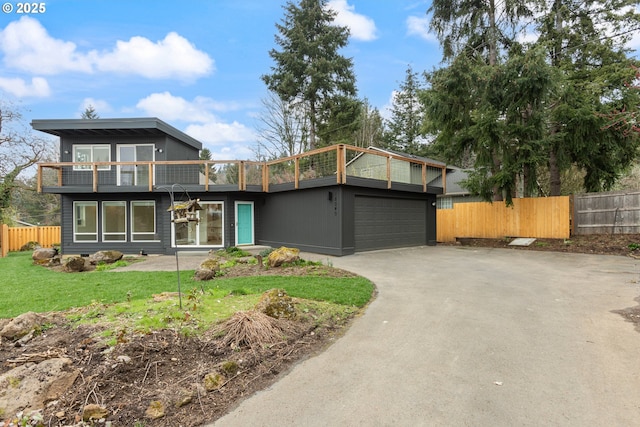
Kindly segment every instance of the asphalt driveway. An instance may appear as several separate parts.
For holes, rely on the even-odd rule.
[[[380,293],[367,310],[340,339],[321,354],[299,364],[276,384],[241,403],[238,408],[212,425],[221,426],[637,426],[640,419],[640,332],[613,311],[636,305],[634,298],[640,296],[640,261],[630,258],[497,249],[474,249],[440,246],[371,252],[331,259],[332,265],[362,274],[376,283]]]

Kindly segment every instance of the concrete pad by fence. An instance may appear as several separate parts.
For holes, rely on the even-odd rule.
[[[498,249],[446,247],[441,246],[370,252],[332,259],[334,265],[366,276],[378,284],[379,294],[362,317],[356,319],[347,334],[321,354],[301,363],[271,387],[251,397],[212,426],[623,426],[636,425],[640,416],[640,334],[614,310],[637,305],[634,299],[640,295],[640,261],[631,258]]]

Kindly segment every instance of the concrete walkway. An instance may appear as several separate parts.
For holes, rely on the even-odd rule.
[[[610,311],[637,305],[634,299],[640,295],[640,262],[629,258],[496,249],[473,249],[441,246],[360,253],[331,260],[334,266],[354,271],[373,280],[380,292],[363,316],[357,319],[347,333],[323,353],[301,363],[271,387],[242,402],[237,409],[210,426],[637,426],[640,419],[640,334],[619,315]]]

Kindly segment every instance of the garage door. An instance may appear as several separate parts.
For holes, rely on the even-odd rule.
[[[426,200],[397,199],[360,196],[355,197],[355,251],[362,251],[397,247],[425,245],[426,241],[426,222],[427,209]]]

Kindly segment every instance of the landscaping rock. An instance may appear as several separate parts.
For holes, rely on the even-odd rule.
[[[33,312],[28,312],[18,316],[7,323],[0,331],[0,337],[6,338],[10,340],[16,340],[25,336],[46,322],[46,318]]]
[[[278,267],[285,263],[291,263],[299,260],[299,249],[295,248],[289,248],[284,246],[279,248],[272,251],[268,256],[268,263],[269,267],[273,268]]]
[[[184,389],[180,391],[178,398],[175,404],[175,406],[179,408],[180,407],[184,406],[192,402],[195,394],[193,391]]]
[[[224,383],[224,376],[216,372],[212,372],[205,375],[204,380],[204,387],[207,392],[213,391],[221,388]]]
[[[105,250],[103,251],[99,251],[89,256],[89,262],[94,265],[101,263],[111,264],[123,258],[123,253],[119,251],[115,250]]]
[[[81,272],[86,269],[85,260],[83,257],[73,256],[68,258],[64,261],[63,268],[64,272]]]
[[[32,260],[37,261],[45,260],[47,261],[50,259],[55,257],[58,253],[58,251],[54,248],[38,248],[33,251],[32,256]]]
[[[28,251],[37,249],[41,247],[38,242],[34,241],[31,241],[21,246],[20,251]]]
[[[195,271],[193,279],[196,281],[206,281],[214,279],[220,270],[220,265],[218,259],[208,258],[200,264],[199,268]]]
[[[285,290],[281,289],[272,289],[264,293],[255,307],[255,309],[269,316],[277,319],[282,318],[292,319],[296,317],[296,313],[294,304],[292,298],[287,295]]]
[[[6,414],[15,414],[21,411],[36,410],[43,409],[47,401],[59,399],[73,383],[79,374],[77,370],[68,370],[72,362],[67,358],[51,358],[38,363],[27,363],[12,369],[0,375],[0,406]]]
[[[194,275],[193,280],[196,281],[206,281],[214,279],[216,275],[215,271],[204,269],[196,269]]]
[[[82,419],[86,422],[93,421],[97,421],[104,418],[108,415],[108,411],[105,407],[95,404],[89,404],[84,407],[83,412]]]
[[[156,420],[165,416],[165,409],[164,405],[161,401],[157,400],[151,402],[145,413],[146,417]]]

